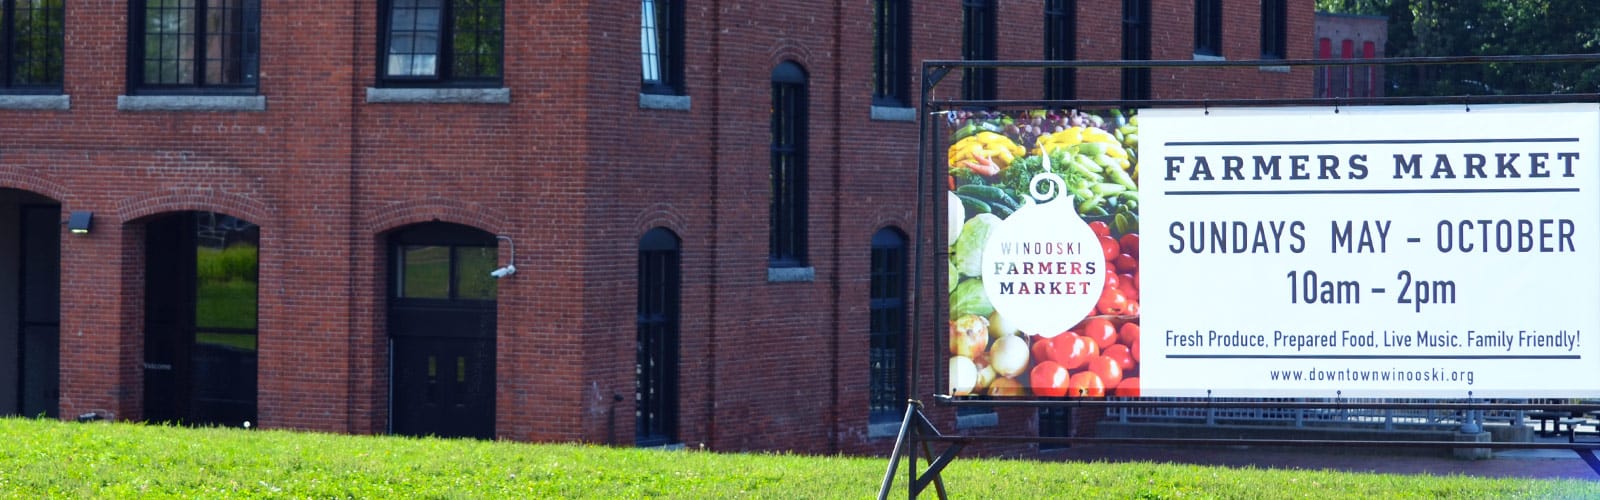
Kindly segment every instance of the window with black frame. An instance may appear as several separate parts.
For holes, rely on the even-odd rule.
[[[962,0],[963,24],[963,41],[962,52],[964,61],[984,61],[997,59],[996,11],[995,0]],[[963,72],[962,91],[964,100],[992,100],[996,98],[996,71],[992,68],[965,68]]]
[[[1151,9],[1150,0],[1123,0],[1122,34],[1122,59],[1132,61],[1151,59],[1150,42],[1151,38],[1150,27],[1150,19]],[[1150,68],[1123,68],[1122,73],[1121,98],[1127,100],[1145,100],[1151,97]]]
[[[1196,0],[1194,10],[1194,32],[1195,36],[1194,51],[1195,55],[1222,56],[1222,17],[1221,0]]]
[[[131,89],[149,92],[219,92],[223,93],[254,92],[257,84],[259,57],[259,0],[131,0],[130,5],[129,80]]]
[[[0,92],[58,91],[62,88],[64,68],[64,0],[0,0]]]
[[[769,264],[773,268],[802,267],[807,264],[807,213],[806,152],[808,132],[807,123],[807,76],[798,64],[786,61],[778,65],[772,72],[771,103],[771,194]]]
[[[869,401],[869,422],[874,423],[901,421],[908,396],[904,373],[905,363],[905,333],[907,320],[906,297],[907,254],[905,237],[900,231],[887,227],[874,234],[871,241],[869,327],[870,346]]]
[[[1054,407],[1038,408],[1037,413],[1039,436],[1044,437],[1072,437],[1072,410],[1068,408]],[[1051,443],[1040,443],[1039,450],[1046,450],[1066,448],[1071,447],[1065,444]]]
[[[1075,59],[1076,0],[1045,0],[1044,15],[1044,59],[1052,61],[1070,61]],[[1075,71],[1071,68],[1047,68],[1044,73],[1044,82],[1045,98],[1051,100],[1062,100],[1075,99]]]
[[[909,0],[874,0],[874,61],[873,72],[874,84],[873,105],[888,107],[906,107],[910,105],[908,85],[910,50]]]
[[[1287,0],[1261,0],[1261,59],[1285,59],[1287,54]]]
[[[641,0],[641,42],[642,76],[641,92],[668,95],[682,95],[684,75],[684,35],[683,2],[679,0]]]
[[[677,441],[678,421],[679,336],[680,258],[680,241],[674,233],[664,228],[654,228],[641,237],[639,248],[635,407],[636,428],[635,445],[640,446],[663,446]]]
[[[380,0],[379,82],[388,86],[413,86],[488,87],[499,86],[503,80],[504,0]]]

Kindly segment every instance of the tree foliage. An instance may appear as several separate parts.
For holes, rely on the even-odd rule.
[[[1600,3],[1589,0],[1316,0],[1317,10],[1325,12],[1388,16],[1389,30],[1386,52],[1389,57],[1539,55],[1544,54],[1588,54],[1600,49]],[[1386,71],[1391,95],[1528,94],[1600,92],[1600,65],[1571,63],[1496,63],[1464,65],[1423,65],[1408,67],[1391,67]]]

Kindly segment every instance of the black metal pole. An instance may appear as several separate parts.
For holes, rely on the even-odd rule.
[[[908,403],[906,407],[906,411],[902,421],[902,425],[896,439],[894,447],[889,458],[889,464],[880,486],[878,500],[886,500],[893,483],[893,478],[897,470],[899,460],[903,451],[909,449],[906,444],[913,422],[915,406]]]

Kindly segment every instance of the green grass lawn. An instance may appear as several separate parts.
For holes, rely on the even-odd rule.
[[[130,424],[83,424],[13,418],[0,421],[0,496],[11,498],[638,498],[873,498],[886,466],[884,459],[644,450],[628,448],[334,435],[260,430],[191,429]],[[959,459],[946,472],[948,491],[956,498],[1600,498],[1600,483],[1243,469],[1155,464],[1047,463],[1013,460]],[[897,481],[896,498],[905,498],[903,474]]]

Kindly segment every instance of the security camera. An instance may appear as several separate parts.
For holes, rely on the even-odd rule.
[[[496,279],[504,278],[515,273],[516,269],[514,265],[508,265],[490,272],[490,276]]]

